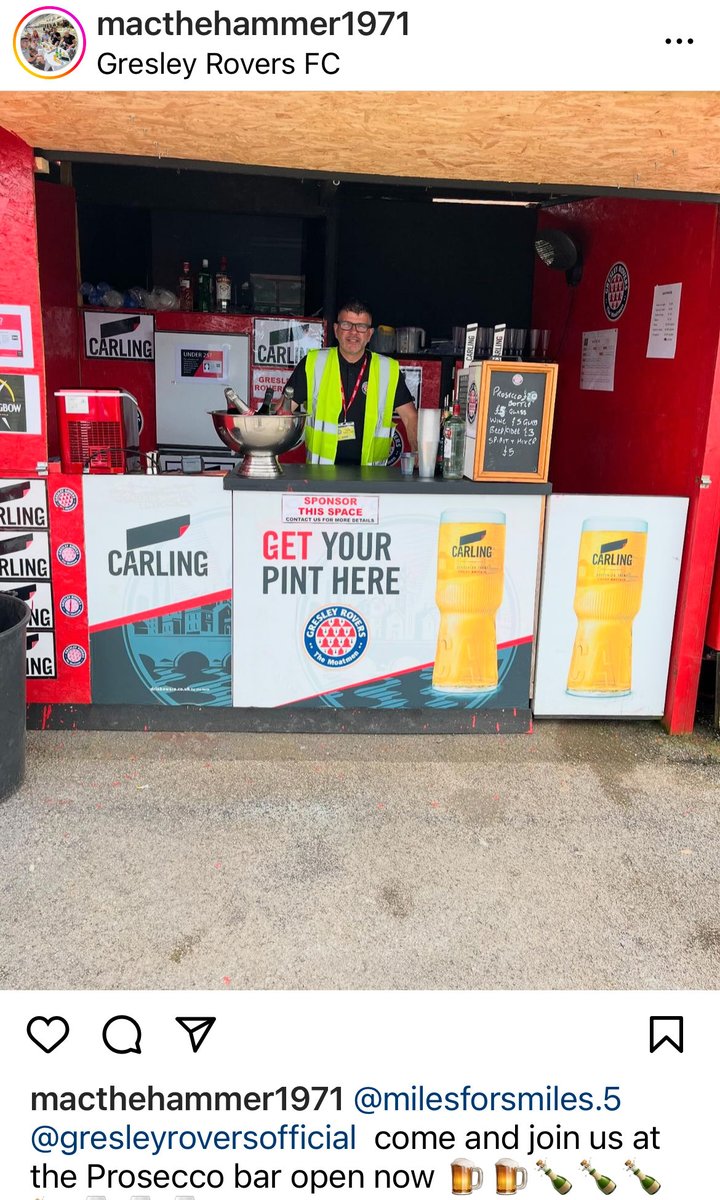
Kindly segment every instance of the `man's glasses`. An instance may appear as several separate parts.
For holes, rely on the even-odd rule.
[[[352,322],[345,320],[337,323],[339,329],[345,332],[350,332],[351,330],[355,330],[360,333],[367,333],[372,327],[371,325],[363,322]]]

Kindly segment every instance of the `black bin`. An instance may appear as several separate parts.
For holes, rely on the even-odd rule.
[[[21,785],[25,774],[26,724],[26,627],[32,611],[26,604],[14,596],[0,593],[0,800],[6,799]]]

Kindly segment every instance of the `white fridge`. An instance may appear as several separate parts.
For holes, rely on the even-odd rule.
[[[209,411],[226,408],[224,388],[231,385],[244,400],[250,396],[250,337],[244,334],[217,334],[170,332],[157,332],[155,365],[157,438],[159,447],[218,450],[220,446]]]

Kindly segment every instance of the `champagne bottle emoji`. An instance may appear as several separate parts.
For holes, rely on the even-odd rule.
[[[562,1176],[557,1174],[552,1168],[550,1168],[545,1160],[537,1160],[537,1166],[541,1172],[545,1174],[551,1182],[555,1190],[561,1195],[565,1195],[571,1190],[572,1186],[571,1182]]]
[[[600,1173],[599,1171],[592,1167],[588,1160],[581,1160],[581,1167],[590,1175],[594,1178],[597,1186],[603,1195],[610,1195],[616,1189],[616,1184],[608,1177]]]
[[[649,1195],[653,1195],[660,1190],[660,1183],[653,1177],[645,1174],[640,1168],[636,1167],[633,1160],[626,1160],[625,1164],[629,1172],[637,1177],[644,1191]]]

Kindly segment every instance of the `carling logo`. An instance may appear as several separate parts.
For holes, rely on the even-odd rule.
[[[457,544],[452,546],[451,554],[453,558],[493,558],[493,548],[491,544],[484,546],[480,544],[487,537],[487,530],[483,529],[461,536]]]
[[[603,554],[620,550],[627,544],[628,538],[618,540],[602,544],[600,545],[600,553]]]
[[[113,549],[108,552],[108,569],[111,576],[186,577],[203,577],[208,575],[208,556],[205,550],[147,549],[160,543],[181,539],[190,527],[191,519],[189,513],[184,515],[128,529],[126,533],[126,550]]]

